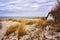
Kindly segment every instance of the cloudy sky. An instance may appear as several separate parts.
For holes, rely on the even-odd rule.
[[[56,2],[56,0],[0,0],[0,17],[3,16],[14,16],[27,17],[36,17],[43,16],[47,16],[48,13],[52,8],[55,4]]]

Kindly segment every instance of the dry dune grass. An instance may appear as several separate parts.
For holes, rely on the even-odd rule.
[[[10,26],[8,26],[6,32],[5,32],[5,36],[9,36],[10,34],[14,33],[14,36],[17,36],[18,39],[20,39],[20,37],[24,37],[25,35],[29,35],[31,40],[32,40],[37,37],[40,36],[41,38],[42,38],[42,40],[45,39],[45,32],[47,32],[47,34],[50,34],[51,33],[52,34],[53,31],[57,31],[59,29],[59,24],[52,22],[51,20],[49,23],[46,19],[40,19],[39,17],[38,19],[21,19],[18,21],[18,20],[17,21],[13,21],[13,23],[12,22]],[[36,29],[32,30],[32,31],[29,30],[29,27],[35,27]],[[48,29],[48,31],[47,31],[46,27],[48,26],[49,29]],[[31,25],[34,25],[34,26],[31,26]],[[40,39],[39,37],[38,39]],[[12,20],[9,20],[12,21]],[[19,22],[19,21],[21,21]],[[36,30],[37,29],[37,31]],[[40,35],[42,35],[40,36]],[[28,25],[28,26],[27,26]],[[35,31],[36,31],[36,32]],[[42,36],[42,37],[41,37]]]
[[[29,22],[35,23],[39,21],[40,20],[42,19],[20,19],[20,22],[24,22],[26,24],[27,23],[31,23]]]
[[[36,27],[41,28],[42,29],[46,27],[48,23],[47,24],[47,20],[39,20],[39,22],[37,22]]]
[[[2,22],[1,24],[2,20],[0,17],[0,30],[2,27]]]
[[[50,29],[52,31],[56,31],[60,29],[60,24],[52,22],[49,23]]]
[[[22,38],[24,35],[28,35],[29,34],[30,35],[30,39],[32,39],[41,35],[40,34],[42,35],[42,40],[46,38],[44,37],[45,35],[47,25],[49,27],[49,31],[48,29],[47,34],[52,34],[52,32],[57,31],[59,29],[59,25],[58,24],[51,21],[49,23],[47,20],[43,19],[21,19],[20,22],[16,21],[17,22],[13,21],[13,22],[7,29],[5,33],[5,36],[9,36],[11,33],[14,33],[15,37],[16,35],[19,40],[21,36]],[[36,29],[32,31],[30,32],[29,27],[34,27],[32,26],[30,25],[34,25],[35,28],[39,29],[34,33],[30,33],[33,32],[36,30]],[[28,25],[30,26],[27,26]],[[28,33],[27,34],[27,32],[28,32]],[[39,38],[38,37],[38,39],[39,39]]]
[[[10,25],[7,29],[5,35],[9,35],[11,33],[15,32],[17,36],[20,36],[26,33],[28,29],[27,29],[26,25],[31,25],[29,24],[33,25],[31,24],[39,25],[40,28],[40,25],[45,25],[46,21],[45,21],[41,19],[22,19],[21,22],[15,23]],[[39,22],[40,22],[40,23],[39,24]]]
[[[22,36],[20,35],[24,34],[25,30],[25,24],[23,23],[21,23],[17,29],[16,32],[18,36]]]
[[[15,31],[16,31],[20,24],[21,23],[16,22],[14,23],[13,23],[7,27],[7,29],[5,33],[5,35],[9,35],[9,34],[14,32]]]
[[[2,27],[2,23],[0,21],[0,30]]]

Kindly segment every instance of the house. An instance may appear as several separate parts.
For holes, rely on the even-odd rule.
[[[47,20],[51,20],[57,22],[58,23],[59,22],[60,24],[60,2],[58,1],[57,0],[57,4],[54,9],[55,10],[51,10],[48,14],[47,16]]]

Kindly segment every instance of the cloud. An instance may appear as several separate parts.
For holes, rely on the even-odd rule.
[[[1,15],[4,16],[11,16],[12,13],[12,16],[22,16],[20,15],[25,16],[29,16],[27,15],[32,16],[39,16],[40,14],[40,16],[45,14],[46,13],[47,14],[51,9],[53,5],[54,7],[54,5],[56,2],[56,0],[52,1],[54,0],[13,0],[7,1],[9,0],[3,1],[5,0],[0,0],[0,15],[1,13],[0,17]],[[14,14],[18,13],[17,14],[17,15]],[[48,11],[47,12],[47,10],[48,10]],[[6,15],[7,14],[9,15]]]
[[[41,6],[46,5],[46,3],[42,5],[43,4],[38,4],[40,3],[48,1],[46,0],[14,0],[16,1],[11,1],[3,4],[2,2],[1,5],[2,3],[2,8],[1,6],[0,10],[23,10],[21,9],[27,10],[25,9],[31,10],[32,9],[33,11],[34,8],[37,9]],[[53,3],[47,3],[49,5]],[[35,2],[37,3],[32,3]]]
[[[20,10],[25,9],[23,10],[29,9],[30,10],[36,8],[40,7],[39,6],[39,4],[37,3],[31,3],[28,1],[21,1],[19,0],[17,1],[18,0],[10,2],[4,4],[0,3],[2,4],[2,8],[0,8],[2,10]]]

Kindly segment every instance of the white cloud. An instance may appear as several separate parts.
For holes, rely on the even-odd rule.
[[[49,0],[47,0],[35,0],[38,2],[45,2]]]
[[[32,0],[37,2],[37,3],[30,3],[33,1],[31,0],[32,1],[28,0],[14,0],[16,1],[11,1],[3,4],[3,2],[1,6],[3,6],[0,10],[2,9],[7,10],[20,10],[25,9],[23,10],[28,9],[33,9],[31,10],[36,9],[37,9],[41,6],[43,6],[38,3],[39,2],[41,3],[42,2],[46,2],[48,0]]]
[[[46,12],[44,10],[48,10],[49,11],[51,6],[52,7],[52,5],[54,5],[55,2],[48,2],[48,3],[45,2],[50,1],[50,0],[14,0],[14,1],[5,2],[5,3],[0,2],[0,10],[4,11],[5,10],[11,11],[15,13],[16,12],[16,13],[22,13],[20,16],[22,15],[24,16],[25,15],[27,16],[27,15],[30,15],[31,16],[32,13],[36,13],[32,15],[37,15],[38,17],[39,13],[47,13],[47,11]],[[43,9],[44,7],[46,7],[46,9]],[[14,15],[16,16],[15,14],[12,13],[13,15],[12,16]],[[50,7],[49,6],[47,7],[47,5],[50,5]],[[41,8],[43,11],[40,10]],[[2,15],[6,15],[7,16],[6,14],[8,13]],[[19,11],[22,11],[22,12],[19,12]],[[9,16],[9,13],[8,16]],[[51,1],[53,1],[51,0]],[[25,12],[23,13],[23,12]],[[44,11],[44,12],[43,11]]]

